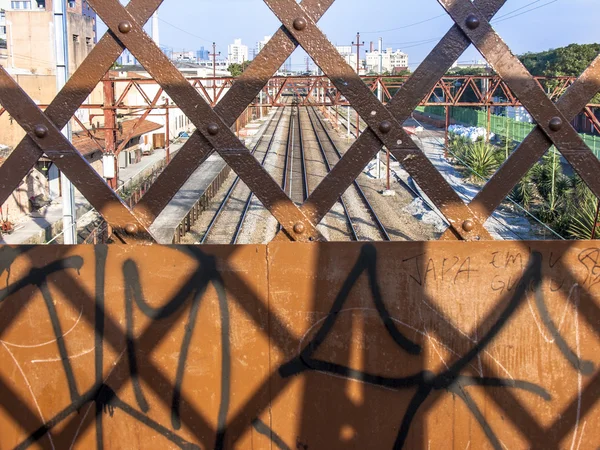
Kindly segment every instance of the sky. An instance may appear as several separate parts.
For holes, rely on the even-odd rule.
[[[361,58],[372,40],[376,47],[378,38],[383,37],[383,48],[400,49],[409,55],[410,70],[414,70],[452,25],[452,21],[436,0],[336,0],[319,22],[319,27],[335,45],[347,45],[356,40],[356,33],[360,32],[365,45],[361,50]],[[248,46],[250,57],[258,41],[275,32],[281,24],[262,0],[165,0],[159,10],[160,44],[172,47],[175,51],[186,50],[210,49],[213,41],[217,43],[217,51],[226,56],[228,44],[238,37]],[[563,46],[573,43],[589,43],[600,42],[598,23],[600,16],[600,0],[507,0],[492,22],[494,28],[516,54],[540,51]],[[293,70],[298,70],[305,66],[305,53],[299,48],[292,57]],[[465,62],[483,59],[476,49],[470,47],[458,61]]]

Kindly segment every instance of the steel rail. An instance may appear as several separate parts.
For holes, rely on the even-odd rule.
[[[293,106],[290,110],[290,117],[288,129],[288,134],[286,144],[286,148],[284,158],[284,162],[282,179],[281,186],[283,191],[291,197],[291,182],[290,185],[290,189],[289,194],[286,191],[288,184],[288,174],[289,166],[288,159],[290,155],[290,148],[293,147],[293,130],[294,126],[293,119]],[[282,230],[282,226],[279,222],[277,225],[277,233]]]
[[[316,128],[310,115],[307,110],[310,123],[317,141],[319,149],[323,158],[326,168],[328,174],[331,170],[331,167],[320,138],[317,133]],[[355,242],[359,240],[357,232],[352,220],[345,202],[340,195],[339,202],[340,202],[347,220],[352,237]]]
[[[371,204],[364,193],[357,180],[353,180],[353,184],[359,196],[367,208],[367,210],[372,217],[380,232],[386,241],[391,241],[390,237]],[[331,147],[340,160],[343,156],[327,130],[325,125],[313,107],[312,106],[312,111],[325,135]],[[310,119],[310,112],[309,117]]]
[[[303,181],[303,203],[309,196],[309,189],[307,175],[305,156],[303,135],[302,134],[302,127],[300,117],[300,107],[296,106],[297,110],[298,124],[298,138],[300,153],[301,168]]]
[[[213,229],[217,221],[221,215],[229,201],[233,192],[239,183],[241,177],[236,176],[235,180],[227,192],[219,207],[212,218],[206,231],[199,243],[204,245],[208,238],[210,233]],[[252,156],[256,152],[260,144],[262,143],[264,136],[267,132],[275,118],[273,115],[269,121],[264,133],[261,135],[253,148],[251,152]],[[286,108],[282,108],[282,112],[280,114],[280,119],[283,114],[283,110]],[[278,121],[276,126],[278,125],[279,121]]]
[[[231,243],[236,244],[238,240],[242,230],[245,219],[249,210],[250,205],[255,194],[251,191],[246,201],[239,221]],[[275,134],[284,115],[285,107],[283,107],[280,114],[274,129],[273,131],[264,155],[261,162],[261,165],[264,166],[267,158],[271,150],[272,146],[274,142]]]
[[[403,180],[395,174],[395,172],[392,172],[397,182],[403,187],[415,198],[420,198],[428,204],[425,200],[419,193]],[[390,159],[396,162],[398,162],[397,158],[390,152]],[[347,119],[347,116],[342,114],[342,113],[339,109],[337,113],[345,119]],[[343,126],[347,129],[347,125],[345,120],[341,122]],[[356,129],[356,124],[353,123],[351,118],[351,124],[354,129]],[[353,130],[349,132],[356,138],[356,134]],[[445,218],[442,216],[440,216],[444,222],[446,222]]]

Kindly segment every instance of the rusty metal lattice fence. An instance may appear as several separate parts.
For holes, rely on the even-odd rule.
[[[63,171],[113,228],[123,242],[152,242],[149,226],[200,163],[216,150],[279,222],[287,238],[299,241],[323,240],[315,227],[383,144],[388,147],[451,224],[443,239],[485,240],[491,237],[482,225],[518,181],[551,145],[555,145],[594,193],[600,195],[600,163],[568,122],[588,104],[600,88],[600,60],[596,59],[555,104],[490,26],[489,21],[505,2],[500,0],[490,0],[473,3],[463,0],[439,1],[456,23],[386,106],[381,104],[315,25],[333,2],[265,1],[283,25],[240,78],[235,81],[224,99],[212,108],[172,64],[141,27],[161,2],[157,0],[140,3],[133,1],[125,8],[116,1],[97,0],[89,2],[110,29],[45,112],[41,111],[4,70],[0,71],[0,98],[3,106],[28,133],[0,169],[0,201],[5,201],[26,173],[44,153]],[[234,122],[298,45],[302,46],[319,66],[337,89],[353,106],[369,127],[302,206],[297,207],[229,129]],[[59,132],[125,47],[129,49],[195,125],[198,130],[133,210],[126,207]],[[465,204],[400,126],[472,42],[536,120],[537,126],[469,205]]]
[[[505,243],[301,244],[276,242],[269,245],[214,248],[142,246],[132,249],[119,246],[1,248],[0,331],[1,447],[162,448],[444,448],[450,440],[458,448],[595,448],[600,438],[595,424],[599,422],[600,248],[590,243]],[[28,134],[0,168],[0,203],[4,202],[43,153],[63,171],[110,225],[123,244],[153,243],[150,225],[198,166],[216,150],[282,225],[278,241],[323,241],[316,226],[381,147],[388,147],[450,223],[443,240],[490,241],[483,224],[524,174],[554,144],[596,196],[600,197],[600,163],[569,123],[600,90],[600,55],[554,104],[492,28],[489,22],[506,0],[439,0],[455,24],[386,106],[382,105],[316,26],[334,0],[264,0],[283,25],[218,104],[211,107],[143,31],[143,26],[163,0],[131,0],[125,8],[118,0],[87,0],[110,29],[44,112],[29,98],[4,69],[0,69],[0,103]],[[298,45],[305,50],[369,126],[304,203],[297,207],[229,129]],[[133,209],[126,206],[60,132],[126,46],[198,129]],[[537,126],[467,206],[401,127],[454,62],[473,43],[536,121]],[[57,364],[58,370],[44,371],[45,364]]]

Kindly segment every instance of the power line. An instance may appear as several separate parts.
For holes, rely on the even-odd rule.
[[[206,42],[213,42],[202,37],[198,36],[183,29],[166,21],[160,17],[159,16],[159,20],[164,23],[174,28],[191,36]]]
[[[538,6],[534,8],[529,9],[518,14],[503,18],[497,21],[493,21],[494,25],[502,22],[506,20],[512,19],[514,18],[530,12],[541,8],[557,2],[559,0],[553,0]]]
[[[512,19],[557,2],[558,0],[552,0],[530,9],[523,11],[522,10],[535,4],[543,0],[534,0],[526,5],[503,15],[498,17],[499,20],[493,19],[490,23],[496,24]],[[432,42],[439,41],[444,36],[439,36],[439,37],[428,39],[421,41],[412,41],[415,42],[411,45],[402,46],[402,43],[397,43],[394,45],[399,45],[403,47],[403,49],[412,48],[428,44]],[[409,65],[416,65],[421,64],[422,61],[418,63],[409,63]],[[512,14],[518,11],[522,11],[517,14]]]
[[[509,15],[513,13],[524,9],[532,5],[540,2],[544,0],[536,0],[534,1],[529,3],[521,7],[511,11],[495,17],[494,18],[493,20],[497,20]]]
[[[426,23],[441,17],[447,16],[447,12],[442,14],[438,15],[421,21],[402,26],[385,30],[381,30],[364,32],[362,33],[364,34],[387,33],[385,32],[395,31],[408,28],[419,25],[425,23]]]
[[[509,16],[514,13],[522,10],[540,2],[544,0],[535,0],[530,2],[523,6],[509,12],[507,12],[491,20],[491,22],[500,22],[520,15],[548,5],[556,2],[559,0],[553,0],[549,2],[539,6],[535,8],[530,9],[519,14]],[[383,33],[400,30],[423,24],[437,19],[449,15],[446,13],[438,15],[416,22],[398,27],[383,30],[371,31],[363,32],[363,34],[368,34]]]

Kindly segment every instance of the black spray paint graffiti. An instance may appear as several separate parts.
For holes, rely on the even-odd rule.
[[[189,279],[176,296],[161,308],[153,308],[145,302],[137,267],[131,259],[124,263],[123,272],[125,281],[126,345],[130,375],[133,382],[136,400],[141,412],[120,399],[112,388],[103,382],[103,360],[104,332],[107,318],[105,314],[105,274],[108,251],[108,246],[97,246],[95,256],[96,271],[95,308],[94,324],[95,328],[95,385],[83,394],[78,393],[69,357],[63,338],[63,334],[53,300],[47,284],[52,274],[70,269],[80,270],[85,262],[80,256],[74,256],[53,262],[43,267],[31,269],[26,276],[0,290],[0,303],[27,286],[37,286],[40,290],[48,310],[72,400],[71,404],[30,434],[27,439],[18,445],[17,449],[26,449],[44,437],[55,427],[75,412],[80,410],[88,403],[95,402],[96,441],[98,450],[103,448],[103,414],[108,413],[112,417],[116,408],[157,432],[181,448],[192,449],[200,448],[150,418],[146,414],[150,409],[140,386],[137,369],[136,342],[134,338],[133,303],[146,315],[155,321],[169,317],[182,308],[191,297],[191,304],[180,352],[175,383],[173,389],[171,417],[172,427],[177,431],[181,426],[180,416],[181,392],[187,357],[201,301],[208,286],[212,284],[217,293],[221,319],[222,374],[217,433],[214,448],[221,449],[224,445],[226,422],[230,399],[230,320],[224,284],[217,270],[215,259],[196,248],[176,248],[181,252],[196,259],[199,268]],[[5,247],[0,250],[0,275],[8,271],[16,258],[31,249],[26,247],[16,249]]]
[[[276,445],[278,449],[283,450],[291,450],[290,448],[277,433],[275,433],[272,429],[259,419],[258,418],[252,421],[252,426],[258,433],[268,437],[272,443]]]
[[[196,324],[196,320],[202,299],[209,284],[213,285],[217,293],[220,308],[222,361],[221,374],[221,404],[219,409],[216,448],[222,448],[223,444],[230,393],[230,367],[229,314],[225,289],[214,260],[195,249],[190,249],[188,253],[196,257],[201,264],[202,270],[195,274],[193,283],[189,284],[189,290],[182,291],[165,305],[159,308],[153,308],[145,302],[137,267],[134,261],[129,260],[124,263],[123,271],[126,295],[125,300],[127,331],[127,351],[136,400],[142,411],[147,412],[149,407],[139,384],[135,346],[133,312],[132,300],[146,316],[154,320],[161,320],[169,317],[186,303],[188,298],[192,297],[192,301],[179,356],[172,401],[171,419],[173,428],[177,430],[181,428],[180,413],[181,391],[190,344]]]
[[[229,315],[223,282],[217,270],[215,260],[195,248],[178,247],[177,250],[196,259],[199,268],[166,305],[160,308],[152,308],[145,302],[137,267],[133,261],[127,261],[122,268],[125,280],[126,345],[127,361],[134,386],[136,400],[141,412],[119,398],[114,388],[107,385],[103,379],[103,347],[105,343],[105,326],[109,318],[105,316],[105,274],[108,246],[97,246],[95,256],[96,271],[95,304],[95,386],[83,393],[78,393],[51,292],[48,288],[51,275],[64,271],[80,270],[84,263],[82,257],[74,256],[55,261],[43,267],[31,269],[22,279],[10,283],[10,268],[16,258],[32,250],[28,248],[0,248],[0,275],[7,273],[6,287],[0,290],[0,304],[29,285],[40,290],[48,311],[72,401],[70,405],[36,430],[16,448],[27,448],[44,437],[56,426],[90,402],[95,403],[95,416],[97,448],[103,448],[103,413],[112,415],[119,410],[162,435],[181,448],[199,448],[148,416],[149,406],[142,391],[137,370],[138,363],[134,335],[133,308],[134,304],[147,316],[157,321],[181,313],[189,298],[191,302],[173,388],[171,426],[176,430],[180,428],[181,387],[184,380],[186,360],[200,305],[207,288],[212,284],[217,292],[221,318],[221,343],[223,364],[217,434],[214,448],[223,448],[230,397],[230,368]],[[394,389],[416,388],[416,392],[406,411],[398,432],[395,448],[402,448],[419,408],[432,392],[444,390],[462,399],[482,427],[493,446],[500,448],[499,441],[483,415],[465,388],[472,385],[522,389],[549,401],[551,396],[542,388],[526,381],[464,376],[459,373],[476,358],[494,338],[520,305],[529,289],[536,290],[536,304],[545,325],[550,331],[558,347],[568,361],[584,375],[594,370],[591,361],[581,361],[568,346],[549,315],[539,288],[541,284],[541,256],[535,253],[531,254],[530,263],[501,316],[474,348],[441,374],[424,371],[410,377],[390,378],[368,373],[317,359],[312,356],[327,337],[354,285],[363,272],[367,273],[370,289],[378,314],[394,342],[407,353],[417,355],[421,353],[420,346],[403,335],[392,319],[384,304],[377,279],[377,255],[374,247],[366,245],[335,300],[330,313],[312,341],[302,350],[299,356],[280,368],[280,375],[287,377],[309,370],[319,371]],[[257,432],[269,437],[274,444],[282,449],[289,448],[282,439],[265,424],[257,419],[251,424]],[[579,260],[590,268],[591,275],[597,275],[595,253],[582,253]]]
[[[331,331],[352,289],[363,272],[367,273],[371,293],[379,315],[390,335],[399,347],[411,354],[419,354],[421,350],[420,346],[406,338],[396,327],[384,305],[377,278],[377,256],[375,247],[371,245],[364,245],[358,260],[349,274],[333,303],[328,315],[314,337],[300,352],[298,356],[280,367],[279,372],[282,377],[290,377],[306,371],[316,371],[391,389],[399,390],[416,388],[416,392],[409,404],[399,428],[393,449],[401,449],[405,444],[411,424],[417,413],[419,408],[434,391],[444,390],[452,393],[463,401],[480,425],[494,449],[502,449],[502,445],[481,411],[465,388],[469,386],[479,386],[521,389],[536,395],[547,401],[551,399],[550,394],[543,388],[527,381],[488,377],[475,377],[460,374],[494,339],[523,302],[528,291],[535,291],[538,307],[546,325],[557,339],[558,347],[570,363],[583,373],[588,373],[594,367],[590,361],[580,361],[567,345],[549,316],[543,300],[540,287],[542,281],[541,268],[542,258],[539,253],[532,253],[529,264],[508,303],[498,319],[474,347],[442,373],[436,374],[430,371],[422,371],[411,376],[395,378],[382,376],[314,358],[313,356]]]

